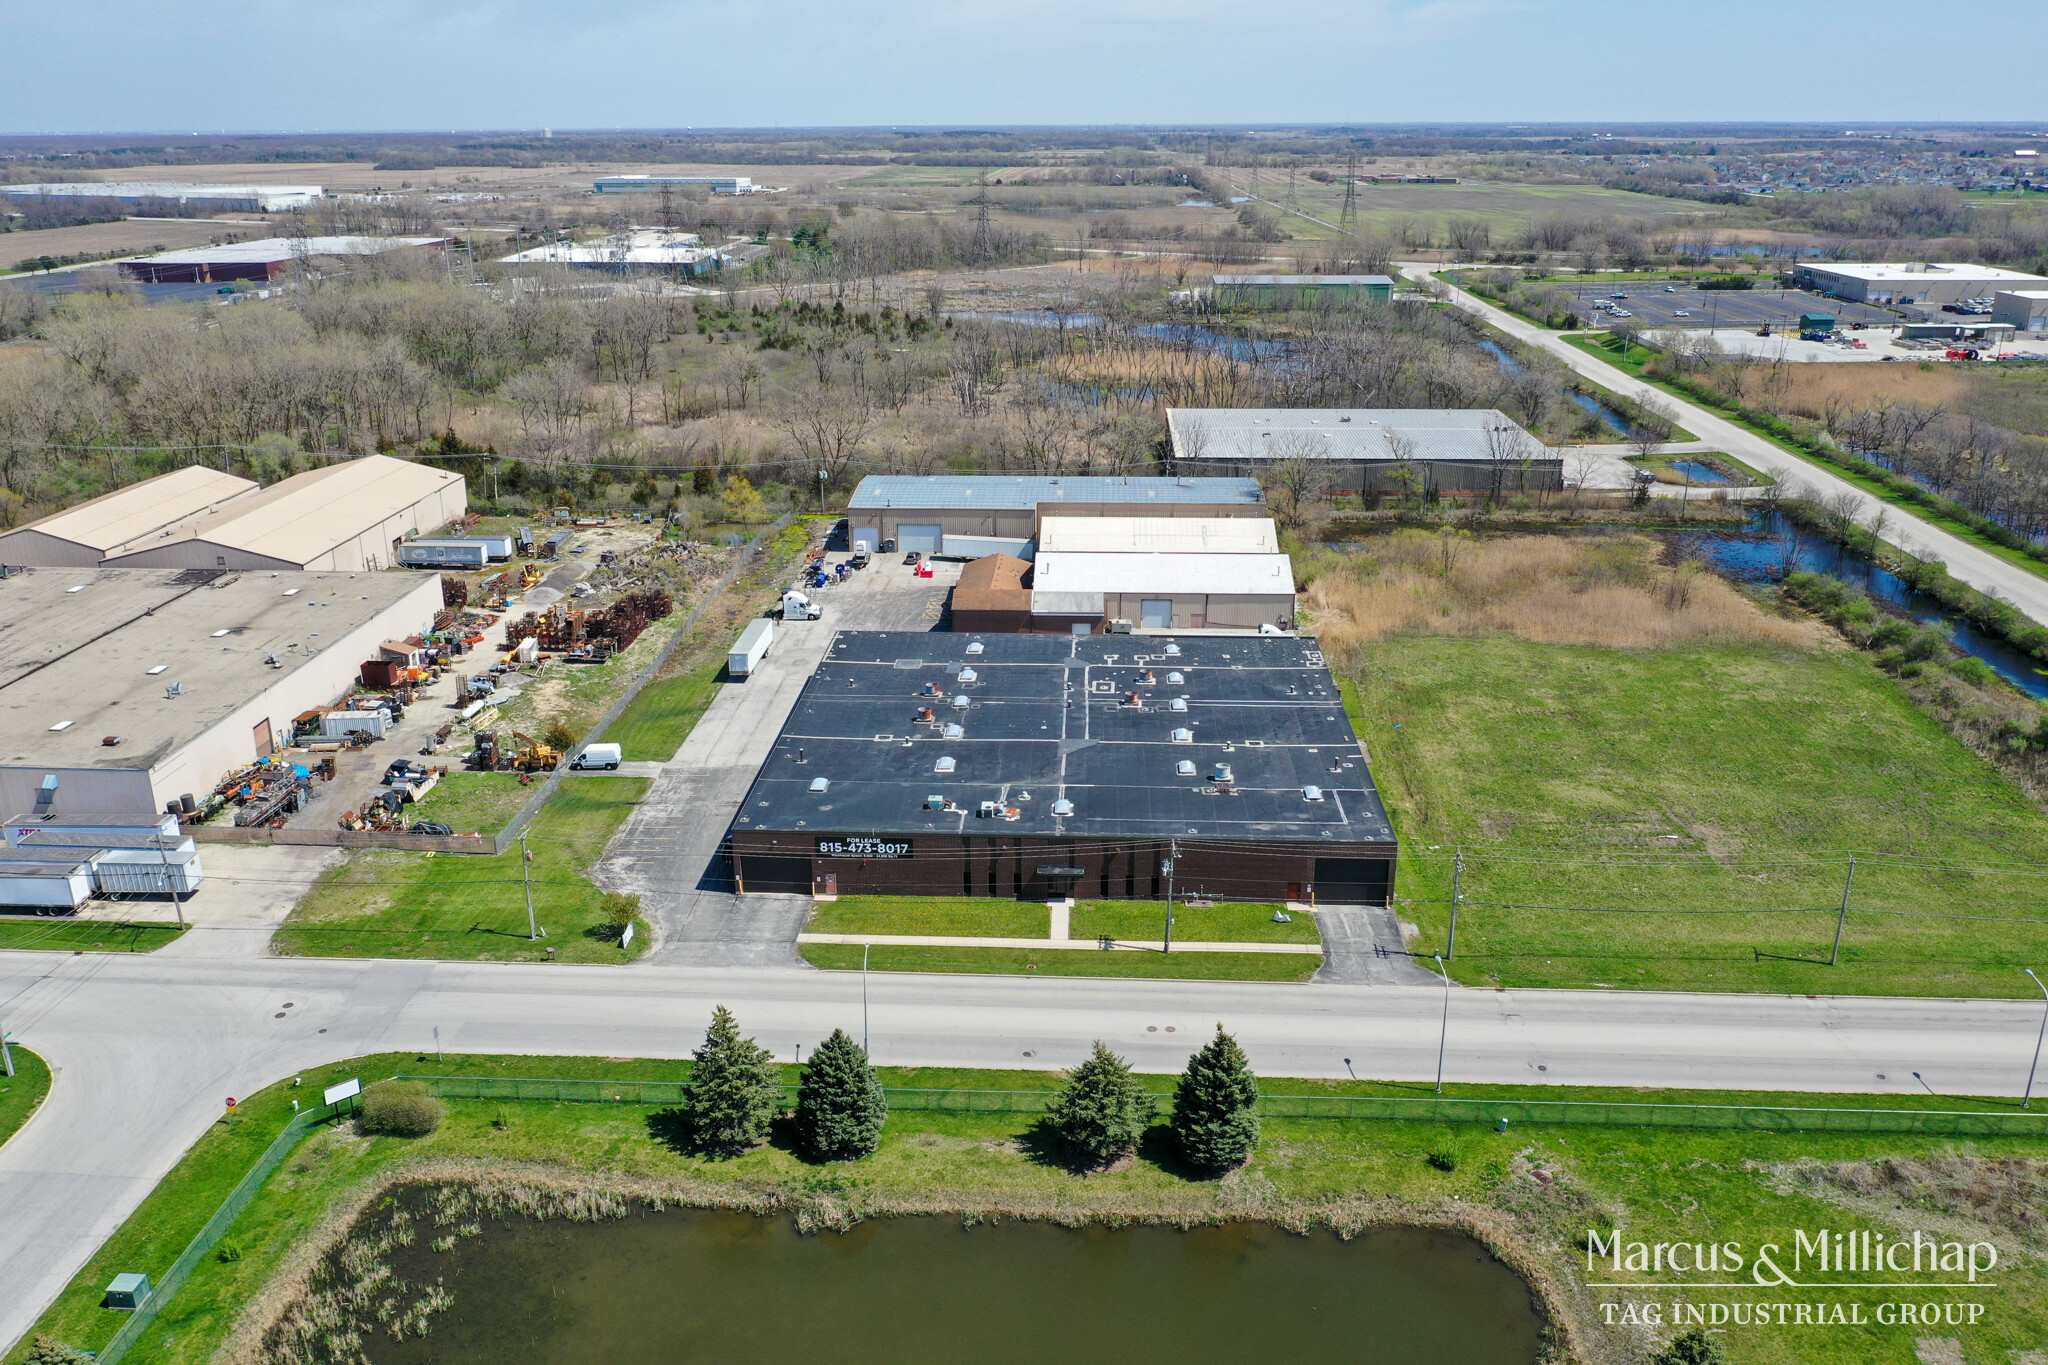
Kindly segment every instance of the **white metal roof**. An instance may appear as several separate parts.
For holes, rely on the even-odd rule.
[[[122,547],[130,555],[184,540],[202,541],[294,563],[308,563],[461,478],[449,471],[381,455],[373,455],[301,473],[179,526],[172,534]]]
[[[1404,459],[1485,460],[1494,456],[1496,445],[1528,455],[1547,454],[1513,419],[1497,409],[1209,409],[1176,408],[1168,411],[1169,428],[1176,460],[1273,461],[1294,458],[1379,461]],[[1389,432],[1403,439],[1390,442]]]
[[[130,259],[155,264],[271,263],[303,256],[369,256],[396,249],[448,244],[450,239],[443,237],[413,237],[320,236],[303,238],[269,238],[230,244],[174,250]]]
[[[1394,282],[1389,276],[1375,274],[1361,275],[1310,274],[1306,275],[1235,274],[1220,274],[1213,277],[1213,284],[1218,287],[1255,286],[1313,286],[1317,287],[1384,286],[1391,288]]]
[[[1268,518],[1120,517],[1048,517],[1040,527],[1039,546],[1040,552],[1153,553],[1164,552],[1242,554],[1277,554],[1279,547],[1274,523]]]
[[[136,483],[32,522],[9,533],[33,531],[90,548],[102,554],[258,489],[256,482],[197,464]]]
[[[619,263],[649,265],[691,265],[721,255],[717,249],[704,247],[698,234],[658,229],[636,228],[588,242],[552,242],[500,258],[501,262],[521,264],[546,263],[585,266],[599,266]]]
[[[1806,262],[1801,267],[1818,274],[1828,274],[1874,282],[1920,282],[1949,280],[2020,281],[2048,285],[2048,278],[2031,274],[1970,263],[1818,263]]]
[[[1037,593],[1112,593],[1293,595],[1294,579],[1290,558],[1283,554],[1208,553],[1136,553],[1041,552],[1034,565],[1034,609],[1038,611]]]
[[[173,200],[246,200],[267,207],[298,207],[323,195],[322,186],[264,185],[155,181],[127,182],[75,182],[14,184],[0,189],[12,197],[98,197],[127,199],[158,198]]]
[[[1256,481],[1248,478],[1167,478],[1148,476],[869,475],[862,479],[848,505],[854,510],[901,509],[995,509],[1027,511],[1063,502],[1080,504],[1113,503],[1260,504],[1264,497]]]
[[[2032,301],[2048,300],[2048,290],[2002,290],[1997,292],[1997,297],[2008,297]]]

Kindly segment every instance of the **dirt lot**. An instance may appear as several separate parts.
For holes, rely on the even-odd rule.
[[[268,228],[260,219],[232,224],[179,219],[149,219],[80,225],[73,227],[0,233],[0,269],[12,269],[17,261],[43,255],[56,257],[114,252],[137,253],[208,245],[228,234],[251,238],[267,234]]]

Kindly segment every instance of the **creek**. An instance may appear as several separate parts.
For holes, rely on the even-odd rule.
[[[1230,1365],[1266,1358],[1359,1365],[1457,1361],[1461,1365],[1533,1365],[1541,1346],[1542,1321],[1526,1284],[1478,1243],[1458,1232],[1376,1227],[1347,1241],[1325,1231],[1299,1235],[1263,1223],[1236,1223],[1185,1230],[1004,1221],[966,1226],[959,1217],[872,1218],[843,1233],[799,1234],[790,1220],[724,1211],[637,1209],[622,1220],[492,1222],[445,1254],[418,1245],[399,1255],[397,1274],[419,1282],[441,1277],[454,1298],[423,1338],[374,1333],[365,1343],[374,1365],[495,1365],[508,1361],[611,1365],[621,1361],[763,1365],[812,1360],[843,1365],[952,1365],[952,1361],[1086,1365]]]

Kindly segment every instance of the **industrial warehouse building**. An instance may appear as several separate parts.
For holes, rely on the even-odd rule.
[[[2002,290],[1995,295],[1992,321],[2008,325],[2020,334],[2048,332],[2048,288],[2034,290]]]
[[[168,182],[66,182],[62,183],[31,183],[0,186],[0,192],[15,198],[55,197],[115,199],[129,204],[162,201],[203,204],[218,211],[282,212],[300,209],[323,197],[321,186],[273,186]]]
[[[630,174],[598,178],[594,183],[594,192],[600,194],[656,193],[665,188],[703,188],[714,194],[740,195],[765,192],[765,187],[756,186],[749,177],[729,176],[656,176],[644,174]]]
[[[1191,517],[1265,517],[1269,514],[1257,481],[1247,478],[1178,478],[1093,476],[873,476],[863,478],[849,503],[848,522],[851,546],[876,552],[888,541],[898,550],[972,558],[998,553],[1028,558],[1044,516]]]
[[[0,566],[92,567],[121,552],[259,489],[255,481],[195,465],[133,484],[0,535]]]
[[[1965,263],[1827,264],[1802,262],[1794,267],[1794,284],[1841,299],[1878,306],[1941,305],[1991,296],[2002,290],[2048,288],[2048,278],[1986,266]]]
[[[466,481],[450,471],[375,454],[298,474],[121,547],[103,561],[108,567],[255,570],[372,570],[392,566],[401,542],[449,524],[466,513]]]
[[[1390,301],[1395,282],[1385,275],[1273,275],[1229,274],[1212,277],[1212,299],[1220,306],[1309,307],[1339,304],[1382,303]]]
[[[225,283],[237,281],[269,281],[285,275],[296,263],[363,258],[397,250],[448,247],[452,239],[440,237],[385,238],[352,236],[324,236],[300,238],[277,238],[169,251],[116,262],[125,278],[148,283]]]
[[[731,827],[728,851],[742,893],[1158,898],[1166,894],[1170,860],[1176,895],[1233,900],[1387,904],[1394,889],[1395,836],[1336,687],[1312,638],[1198,638],[851,632],[838,634],[798,700]]]
[[[1397,493],[1495,496],[1563,488],[1562,456],[1538,443],[1505,413],[1492,409],[1182,409],[1168,410],[1172,468],[1179,474],[1251,474],[1289,461],[1304,460],[1326,468],[1324,491],[1350,494]]]
[[[631,273],[660,271],[701,274],[725,260],[722,250],[704,247],[698,234],[660,229],[635,227],[588,242],[551,242],[500,258],[500,263],[523,265],[548,264]]]
[[[438,574],[236,572],[43,568],[19,571],[0,583],[0,810],[7,814],[150,813],[183,794],[205,794],[226,773],[288,741],[294,716],[331,703],[353,685],[363,660],[379,657],[379,645],[428,630],[443,601]]]

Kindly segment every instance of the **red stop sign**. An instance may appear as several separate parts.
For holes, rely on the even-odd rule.
[[[225,1102],[227,1110],[234,1110],[237,1106],[237,1098],[230,1096],[226,1098]]]

